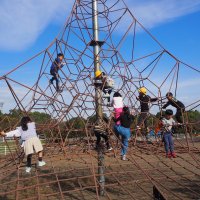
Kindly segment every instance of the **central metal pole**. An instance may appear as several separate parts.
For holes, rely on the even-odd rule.
[[[98,17],[98,5],[97,1],[99,0],[92,0],[92,10],[93,28],[93,35],[94,45],[93,49],[94,53],[94,72],[97,72],[95,71],[100,70],[100,58],[99,54],[100,50],[99,42]],[[105,192],[105,185],[104,166],[104,160],[105,162],[104,156],[103,149],[100,144],[100,146],[98,149],[98,166],[99,184],[99,192],[100,196],[103,196]],[[102,119],[103,115],[102,106],[102,92],[100,87],[95,87],[95,95],[96,113],[96,120]]]
[[[99,39],[98,26],[98,5],[97,1],[99,0],[92,0],[92,7],[93,29],[94,45],[93,49],[94,53],[94,72],[100,70],[100,55],[99,57],[100,48],[98,43]],[[102,118],[103,114],[102,109],[102,92],[100,88],[98,87],[96,87],[95,92],[95,97],[96,109],[96,113],[97,119]]]

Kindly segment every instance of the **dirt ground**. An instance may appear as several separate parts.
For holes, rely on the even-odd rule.
[[[44,199],[54,200],[58,199],[75,200],[110,199],[114,200],[123,199],[127,200],[132,199],[154,199],[153,192],[153,187],[157,188],[159,195],[163,194],[163,199],[200,199],[200,156],[199,149],[200,145],[199,138],[195,138],[192,143],[191,139],[188,142],[184,139],[175,141],[175,146],[177,158],[166,158],[162,142],[155,143],[138,141],[134,147],[133,141],[130,141],[127,159],[127,161],[120,160],[120,148],[115,147],[113,151],[103,153],[104,171],[103,177],[105,178],[105,182],[100,182],[98,162],[98,152],[84,142],[80,145],[71,145],[61,148],[55,144],[47,146],[45,150],[45,160],[48,164],[41,168],[37,167],[36,162],[36,156],[34,157],[32,170],[30,174],[25,174],[25,159],[19,164],[20,159],[15,154],[0,158],[0,199],[4,200],[13,199]],[[101,191],[105,195],[100,195]],[[99,187],[103,184],[103,188]]]

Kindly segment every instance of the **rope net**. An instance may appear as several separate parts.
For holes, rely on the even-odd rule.
[[[93,41],[92,16],[92,2],[88,0],[76,1],[61,33],[55,38],[49,46],[36,55],[0,77],[4,103],[14,111],[17,110],[17,119],[13,120],[8,114],[0,118],[1,129],[5,131],[13,130],[19,123],[21,116],[28,115],[35,117],[31,113],[39,112],[45,114],[47,120],[37,123],[37,131],[42,139],[44,150],[44,158],[47,164],[41,168],[36,166],[37,156],[33,155],[32,170],[30,174],[25,173],[26,158],[17,138],[14,139],[14,144],[5,138],[6,155],[0,155],[0,199],[119,199],[173,199],[196,199],[200,198],[199,186],[200,164],[198,136],[194,136],[194,132],[199,133],[199,119],[191,119],[189,115],[191,111],[199,109],[200,102],[199,95],[191,88],[199,78],[200,70],[181,61],[164,48],[137,20],[122,0],[98,0],[99,35],[100,41]],[[166,102],[165,95],[169,90],[186,104],[186,111],[183,115],[183,126],[180,133],[174,139],[177,158],[169,159],[165,157],[165,152],[161,138],[157,137],[149,141],[142,131],[136,130],[137,118],[132,125],[132,133],[127,154],[128,160],[123,162],[120,158],[120,150],[121,142],[114,133],[111,119],[109,125],[109,141],[114,150],[107,152],[102,146],[101,153],[95,150],[95,144],[96,138],[93,132],[95,114],[96,116],[94,77],[94,60],[93,45],[102,43],[99,54],[101,70],[113,78],[115,82],[115,90],[121,92],[125,105],[140,114],[140,103],[136,98],[138,94],[138,88],[145,86],[150,97],[158,97],[158,101],[150,106],[148,121],[150,129],[154,130],[159,120],[158,112],[162,113],[161,107]],[[60,87],[63,92],[56,92],[55,84],[50,84],[50,68],[58,53],[63,53],[65,65],[59,72]],[[101,174],[98,173],[100,166],[98,162],[103,154],[104,182],[104,196],[101,195],[102,183]],[[103,113],[112,119],[113,108],[107,105],[106,99],[102,99]]]

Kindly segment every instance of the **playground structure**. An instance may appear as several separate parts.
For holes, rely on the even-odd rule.
[[[36,111],[46,113],[52,117],[44,123],[39,124],[38,128],[44,139],[44,151],[47,164],[43,169],[34,167],[30,175],[25,174],[24,169],[25,160],[22,149],[17,144],[15,151],[11,150],[9,142],[5,140],[5,144],[10,154],[0,157],[0,198],[5,199],[113,199],[152,199],[156,196],[160,199],[198,199],[200,195],[199,188],[200,163],[199,148],[199,137],[193,137],[193,125],[199,125],[199,121],[189,121],[188,112],[184,113],[183,122],[184,120],[183,138],[175,139],[175,146],[177,154],[177,159],[165,159],[164,154],[164,149],[160,140],[153,143],[138,140],[142,138],[133,136],[130,142],[128,152],[129,161],[120,161],[119,148],[115,148],[117,141],[110,124],[110,140],[114,150],[110,152],[104,152],[103,147],[101,152],[96,152],[93,148],[95,141],[91,116],[101,117],[104,113],[111,118],[112,108],[107,106],[106,99],[102,99],[101,91],[95,89],[93,82],[94,71],[100,69],[110,75],[115,81],[116,88],[123,96],[125,104],[139,112],[139,103],[136,99],[139,87],[146,86],[149,94],[154,97],[158,97],[160,101],[151,107],[153,124],[158,120],[154,114],[160,111],[163,104],[165,94],[169,91],[173,92],[175,96],[184,95],[190,97],[190,103],[186,104],[186,111],[199,109],[200,101],[199,97],[192,93],[183,82],[189,77],[194,80],[199,79],[200,70],[181,61],[165,49],[137,20],[122,0],[100,0],[96,1],[86,0],[80,1],[76,0],[62,31],[48,47],[27,61],[0,77],[0,81],[4,89],[9,91],[12,108],[21,110],[21,116]],[[60,77],[60,86],[63,92],[57,93],[54,85],[49,83],[50,78],[49,69],[56,56],[60,52],[64,54],[64,61],[66,65],[59,71]],[[16,122],[4,130],[9,130],[15,128],[17,124]],[[81,121],[82,127],[77,126],[77,118]],[[0,124],[4,123],[9,117],[1,119]],[[16,144],[19,139],[15,139]]]

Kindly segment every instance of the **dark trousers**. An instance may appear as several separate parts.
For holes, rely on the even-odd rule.
[[[27,167],[31,167],[32,158],[32,154],[29,154],[27,157]]]
[[[186,110],[184,109],[177,109],[177,111],[175,115],[177,122],[182,123],[183,123],[183,119],[182,119],[184,111]]]
[[[110,95],[112,93],[112,89],[114,88],[106,87],[106,85],[103,89],[103,93],[106,94],[108,93]],[[108,99],[108,104],[110,101],[110,97],[106,98]]]
[[[172,154],[174,151],[174,145],[171,132],[165,132],[163,136],[164,144],[165,146],[165,150],[168,155],[169,151],[169,149]]]
[[[58,72],[56,72],[52,70],[50,72],[52,76],[52,79],[51,77],[50,81],[52,84],[55,79],[56,82],[56,90],[59,90],[59,77]]]
[[[96,143],[96,147],[98,147],[100,143],[102,137],[105,141],[107,149],[111,148],[110,147],[108,139],[108,136],[106,134],[98,132],[95,132],[95,135],[97,139]]]
[[[147,120],[148,116],[148,112],[143,112],[139,115],[138,124],[137,125],[141,127],[143,124],[143,122],[146,129],[148,127]]]

